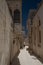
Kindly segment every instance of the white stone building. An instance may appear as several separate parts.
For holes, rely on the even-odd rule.
[[[29,45],[29,50],[33,51],[32,50],[32,27],[33,23],[32,20],[36,12],[36,10],[35,9],[31,9],[29,12],[29,15],[27,21],[27,25],[28,33],[28,37],[29,43],[28,41]]]
[[[0,0],[0,65],[9,65],[11,57],[10,54],[11,56],[11,46],[13,42],[13,29],[11,25],[12,25],[13,21],[8,8],[7,4],[5,0]]]
[[[16,38],[16,43],[15,40],[15,34],[14,30],[15,26],[14,27],[15,23],[19,23],[19,26],[21,24],[22,20],[22,0],[12,0],[14,1],[6,0],[0,0],[0,65],[9,65],[10,64],[10,60],[11,62],[12,60],[18,51],[19,49],[19,47],[17,39]],[[16,10],[16,15],[15,14],[14,10],[15,12]],[[17,15],[17,13],[19,15],[18,17]],[[17,16],[16,19],[15,16]],[[11,6],[11,4],[12,4],[12,5]],[[17,19],[19,20],[16,20]],[[20,31],[21,31],[21,30],[20,29]],[[17,36],[17,35],[16,34],[16,36]]]
[[[43,59],[43,2],[41,2],[36,14],[35,15],[33,19],[33,52],[37,55]]]
[[[19,39],[18,41],[19,35],[17,34],[21,34],[22,28],[22,0],[6,0],[11,14],[13,19],[13,42],[12,49],[12,53],[11,57],[14,58],[14,57],[19,50],[20,48],[20,44]],[[12,59],[11,60],[12,62]]]
[[[33,52],[39,57],[42,59],[43,59],[43,0],[39,5],[39,6],[36,12],[35,13],[34,17],[31,19],[31,16],[30,17],[27,21],[28,21],[28,25],[30,40],[29,38],[30,43],[29,41],[30,45],[29,43],[29,49],[33,50],[31,51]],[[32,19],[32,24],[31,26],[31,21]],[[31,35],[31,31],[32,33],[32,38]],[[32,27],[32,32],[31,30]],[[31,43],[31,41],[32,41],[32,42]]]

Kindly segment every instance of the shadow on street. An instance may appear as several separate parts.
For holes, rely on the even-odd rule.
[[[35,53],[30,50],[28,49],[30,48],[25,49],[27,50],[30,55],[30,56],[34,56],[35,57],[31,59],[37,60],[38,59],[43,65],[43,61],[40,56],[36,55]]]
[[[20,52],[20,50],[14,57],[10,65],[20,65],[19,59],[18,56]]]

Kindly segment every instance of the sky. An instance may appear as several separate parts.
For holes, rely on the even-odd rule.
[[[22,0],[22,24],[25,28],[25,31],[27,31],[26,27],[26,23],[29,12],[30,9],[36,9],[37,8],[37,4],[42,0]]]

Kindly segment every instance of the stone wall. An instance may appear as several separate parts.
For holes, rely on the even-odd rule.
[[[41,57],[43,59],[43,2],[38,10],[34,18],[33,18],[33,32],[35,32],[33,33],[33,51],[37,56]],[[35,33],[36,39],[34,40],[34,33]],[[39,32],[42,32],[39,34]],[[34,42],[34,41],[36,41]],[[35,30],[34,30],[35,29]],[[41,40],[41,41],[40,41]]]
[[[12,35],[14,34],[12,34],[13,30],[11,26],[12,22],[12,18],[11,18],[9,10],[7,4],[5,0],[0,0],[0,65],[9,65],[10,57],[11,46],[12,40],[13,42],[13,38]]]

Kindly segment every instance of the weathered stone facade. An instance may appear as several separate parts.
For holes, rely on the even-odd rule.
[[[19,35],[21,35],[21,31],[22,31],[22,0],[7,0],[7,1],[9,8],[11,10],[12,16],[13,17],[13,21],[14,23],[13,23],[13,26],[14,26],[14,33],[13,34],[15,34],[13,35],[14,41],[15,42],[13,46],[13,50],[15,50],[15,51],[13,51],[13,57],[15,56],[15,52],[17,53],[17,51],[19,51],[20,48],[20,42],[19,39],[18,39],[20,36]],[[16,25],[17,24],[17,25]],[[15,49],[16,49],[16,50]]]
[[[12,16],[14,21],[14,39],[15,39],[15,37],[17,37],[17,36],[19,37],[22,36],[21,31],[22,31],[22,0],[11,0],[11,1],[10,0],[7,0],[8,5],[12,13]],[[20,27],[16,30],[17,27]],[[19,42],[21,47],[21,43]],[[18,31],[20,31],[18,32]],[[18,34],[20,34],[18,35]],[[19,35],[21,35],[19,36]],[[17,24],[17,25],[16,25]],[[16,27],[15,26],[16,26]],[[16,33],[15,33],[16,32]]]
[[[33,31],[32,33],[33,28],[32,25],[33,27],[33,22],[32,21],[34,16],[36,12],[36,10],[32,9],[29,11],[29,16],[27,22],[28,34],[29,44],[29,48],[32,52],[33,43],[32,45],[32,41],[33,37],[32,39],[33,35],[32,36]]]
[[[42,2],[38,10],[33,19],[33,51],[35,54],[43,59],[43,2]]]
[[[32,43],[30,43],[30,47],[29,47],[29,50],[31,48],[30,52],[31,51],[35,53],[35,55],[36,55],[42,59],[43,59],[43,2],[40,3],[40,5],[34,16],[32,19],[32,37],[30,37],[29,41],[30,40],[30,42],[31,42],[31,39],[32,39]],[[28,24],[29,33],[31,33],[30,28],[31,28],[30,22],[31,22],[31,19],[28,19],[29,24]],[[31,34],[29,36],[31,36]]]
[[[22,23],[22,0],[7,0],[8,5],[10,9],[12,12],[13,19],[15,14],[14,12],[17,10],[20,12],[20,23]],[[16,23],[15,20],[14,22]],[[18,23],[19,23],[19,22],[18,21]]]
[[[11,51],[10,53],[11,49],[11,45],[13,40],[12,38],[14,37],[12,35],[13,31],[13,27],[12,29],[11,25],[13,22],[13,21],[10,14],[7,4],[5,0],[0,0],[0,65],[9,65],[10,59],[10,55]]]

